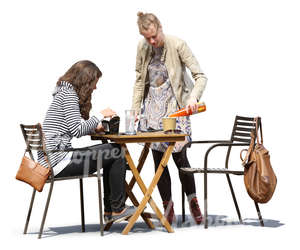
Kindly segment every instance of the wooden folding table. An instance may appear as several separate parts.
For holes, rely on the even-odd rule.
[[[149,203],[157,217],[168,232],[174,232],[172,228],[155,203],[151,196],[168,162],[176,141],[184,141],[186,134],[182,134],[158,132],[147,132],[145,133],[138,133],[135,135],[125,135],[121,134],[113,135],[105,135],[101,134],[92,136],[92,140],[108,140],[120,144],[124,151],[125,157],[133,174],[133,177],[129,184],[126,183],[126,193],[133,203],[134,205],[138,207],[137,210],[130,219],[127,225],[122,232],[122,234],[127,234],[131,229],[138,218],[141,215],[144,220],[150,228],[154,229],[154,226],[147,215],[143,212],[148,202]],[[146,187],[139,173],[140,173],[148,154],[150,145],[153,142],[168,142],[169,144],[157,169],[149,187]],[[144,143],[144,147],[140,156],[138,166],[136,167],[126,145],[128,143]],[[144,199],[139,203],[132,191],[133,186],[136,181],[144,195]],[[106,225],[106,230],[112,225]]]

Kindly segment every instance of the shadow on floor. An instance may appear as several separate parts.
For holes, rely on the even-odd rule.
[[[82,233],[82,230],[81,225],[73,225],[73,226],[51,227],[45,229],[42,235],[42,238],[52,237],[58,235],[63,235],[75,233]],[[131,230],[130,233],[142,233],[151,232],[152,230],[148,228],[144,221],[137,221]],[[125,227],[126,227],[127,223],[125,220],[125,222],[117,223],[112,225],[109,231],[104,231],[104,236],[107,235],[116,233],[120,235]],[[98,224],[86,224],[85,227],[85,233],[93,232],[94,233],[99,233],[99,237],[100,235],[100,225]],[[165,231],[165,230],[158,222],[154,222],[156,228],[153,230],[157,231]],[[31,232],[30,234],[38,235],[38,232]]]
[[[75,225],[73,226],[51,227],[43,231],[43,238],[57,236],[55,235],[60,235],[76,233],[81,233],[81,225]],[[239,221],[231,219],[224,215],[208,215],[208,227],[224,227],[229,226],[240,225]],[[176,233],[176,228],[182,228],[197,227],[200,229],[204,229],[203,223],[200,225],[196,225],[191,216],[187,215],[184,223],[182,223],[182,219],[181,215],[176,215],[176,222],[171,225]],[[148,228],[144,221],[139,221],[134,224],[134,226],[130,232],[133,233],[145,233],[153,231],[153,230]],[[121,234],[122,230],[126,227],[127,221],[119,223],[113,224],[109,231],[104,232],[104,236],[107,235],[117,233]],[[264,219],[264,227],[273,228],[277,228],[285,224],[277,220],[268,219]],[[98,231],[100,237],[100,224],[87,224],[85,227],[85,233],[92,232],[97,233]],[[243,219],[243,226],[253,226],[260,227],[260,223],[258,219],[248,218]],[[152,220],[156,228],[154,230],[157,231],[166,232],[165,228],[163,228],[158,220]],[[29,234],[38,234],[38,232],[33,232]]]
[[[227,226],[240,225],[240,224],[239,220],[234,220],[224,215],[208,215],[208,227]],[[197,226],[190,215],[186,215],[186,219],[184,223],[182,223],[182,218],[181,216],[177,216],[177,227],[184,227]],[[276,228],[284,225],[285,224],[277,220],[267,219],[263,219],[264,223],[264,227]],[[261,227],[260,223],[258,219],[249,218],[245,218],[242,225],[251,226],[256,226]],[[203,225],[203,222],[200,224]]]

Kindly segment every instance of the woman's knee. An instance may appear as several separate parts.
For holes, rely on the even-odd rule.
[[[111,156],[116,159],[123,158],[124,158],[124,154],[125,155],[123,150],[122,147],[118,144],[114,143],[112,144],[111,145]]]
[[[124,156],[123,152],[122,154],[122,149],[120,145],[115,143],[106,143],[108,144],[104,144],[96,145],[90,149],[99,155],[100,154],[105,160],[109,160],[123,158]]]
[[[186,151],[180,151],[182,152],[173,153],[172,156],[176,166],[177,166],[178,170],[180,168],[186,168],[190,167],[190,166],[186,153]]]

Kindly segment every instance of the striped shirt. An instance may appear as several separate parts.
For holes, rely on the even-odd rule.
[[[72,85],[73,84],[63,81],[57,86],[53,94],[53,100],[46,114],[46,116],[42,126],[45,140],[45,145],[47,150],[62,150],[71,148],[71,139],[74,137],[80,138],[79,137],[93,133],[100,121],[97,117],[93,116],[87,120],[83,120],[80,113],[79,103],[79,99]],[[50,162],[55,174],[59,173],[55,170],[55,166],[65,158],[68,152],[57,152],[53,153],[49,153]],[[38,151],[38,160],[41,165],[48,166],[42,151]],[[63,170],[60,167],[59,171]]]

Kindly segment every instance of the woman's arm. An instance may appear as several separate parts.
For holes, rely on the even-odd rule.
[[[181,59],[181,60],[191,72],[193,78],[195,82],[193,89],[190,95],[190,99],[199,100],[201,97],[204,90],[206,86],[207,80],[207,78],[204,73],[203,73],[197,60],[190,49],[186,43],[186,42],[181,40],[180,44],[178,47],[178,52]]]
[[[136,70],[135,68],[136,74],[136,79],[133,92],[132,103],[132,109],[136,110],[137,113],[139,113],[143,97],[144,93],[144,84],[142,81],[142,76],[141,78],[142,72],[142,59],[141,52],[142,42],[140,42],[138,46],[136,60]]]
[[[66,91],[64,94],[63,104],[62,106],[65,116],[65,122],[67,126],[69,131],[73,136],[78,138],[82,136],[90,134],[94,132],[100,122],[100,121],[97,117],[93,116],[91,117],[87,120],[83,120],[80,113],[79,103],[78,98],[75,91]]]

